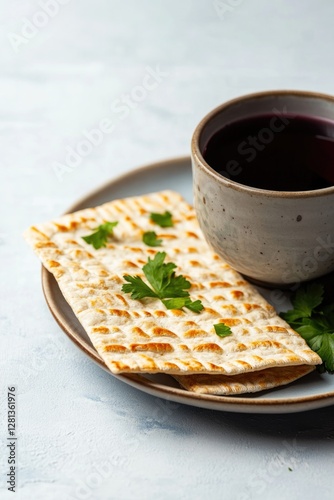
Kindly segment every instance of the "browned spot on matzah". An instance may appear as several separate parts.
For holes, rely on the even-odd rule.
[[[283,346],[278,342],[270,340],[257,340],[259,341],[254,341],[250,343],[251,348],[258,347],[268,348],[271,347],[281,348]]]
[[[123,284],[124,282],[121,278],[116,275],[114,275],[110,277],[111,280],[116,282],[120,284]]]
[[[201,329],[197,329],[193,328],[195,329],[190,329],[185,332],[184,335],[185,338],[193,338],[207,336],[207,332],[205,330]]]
[[[244,307],[248,312],[253,310],[256,309],[261,309],[261,306],[257,304],[253,304],[245,303],[243,305]]]
[[[131,317],[129,313],[127,311],[119,309],[109,309],[109,311],[112,315],[116,315],[117,316],[129,318]]]
[[[252,369],[252,365],[248,364],[250,363],[245,362],[242,360],[235,360],[235,363],[237,363],[242,366],[244,367],[242,368],[250,369],[248,370]]]
[[[244,297],[244,293],[242,291],[234,290],[232,292],[231,290],[231,295],[236,299],[240,299]]]
[[[60,265],[61,264],[53,260],[50,260],[48,263],[50,268],[59,267]]]
[[[170,370],[174,370],[179,371],[179,367],[175,364],[170,362],[165,362],[165,367]]]
[[[129,348],[133,351],[142,351],[153,352],[162,353],[171,352],[173,351],[173,347],[168,343],[155,343],[151,342],[153,343],[137,344],[131,344]]]
[[[116,344],[110,344],[106,346],[105,346],[104,350],[108,352],[118,352],[123,353],[128,351],[128,350],[125,346]]]
[[[98,326],[100,327],[95,327],[91,330],[95,333],[108,333],[110,332],[109,328],[102,326]]]
[[[231,287],[231,284],[227,282],[223,281],[218,281],[214,282],[210,282],[209,284],[210,288],[218,288],[222,287],[226,288],[227,287]]]
[[[151,317],[152,315],[149,311],[143,310],[140,311],[141,315],[142,315],[146,317]]]
[[[35,244],[35,248],[56,248],[56,246],[53,242],[49,241],[41,241],[43,242],[38,242]]]
[[[179,347],[181,350],[185,351],[189,351],[189,350],[188,346],[184,344],[180,344]]]
[[[238,343],[235,347],[235,351],[238,351],[236,352],[240,351],[240,352],[245,350],[247,349],[246,345],[242,343]]]
[[[106,277],[108,276],[108,272],[103,269],[100,269],[98,273],[100,275],[98,276]]]
[[[66,226],[62,224],[54,223],[54,224],[59,231],[61,232],[65,232],[69,231],[69,228]]]
[[[130,367],[126,364],[122,362],[116,361],[111,361],[111,366],[113,366],[114,367],[116,372],[121,371],[130,371]]]
[[[88,222],[89,221],[95,221],[95,220],[94,218],[84,217],[80,217],[80,220],[84,223]]]
[[[168,337],[177,338],[177,335],[173,332],[167,329],[160,327],[154,327],[152,330],[153,334],[159,336],[164,336]]]
[[[210,352],[222,353],[223,351],[223,349],[218,345],[214,343],[206,343],[204,344],[200,344],[194,347],[194,351],[198,351],[201,352],[205,351]]]
[[[202,371],[204,367],[203,366],[200,362],[193,359],[188,361],[184,360],[179,360],[179,361],[181,364],[186,366],[189,370],[190,371],[197,371],[201,372]]]
[[[195,267],[200,267],[201,265],[201,263],[197,261],[193,260],[191,260],[190,259],[189,264]]]
[[[241,324],[243,322],[240,319],[236,318],[222,318],[217,322],[222,323],[228,326],[237,326]]]
[[[175,239],[178,237],[172,234],[168,234],[162,233],[157,235],[158,238],[169,239]]]
[[[130,251],[138,253],[142,253],[142,249],[138,247],[131,247],[125,246],[125,249],[129,249]]]
[[[215,316],[219,316],[220,314],[218,312],[211,308],[207,307],[206,308],[205,306],[204,311],[210,314]]]
[[[89,259],[93,258],[92,254],[84,250],[80,249],[75,249],[74,251],[73,249],[74,255],[77,258],[83,257],[84,258],[89,258]]]
[[[213,300],[219,301],[220,300],[226,300],[225,297],[224,297],[221,295],[215,295],[213,298]]]
[[[153,311],[153,314],[157,317],[165,317],[167,316],[166,312],[165,312],[161,310],[155,310],[157,311]]]
[[[122,301],[124,305],[128,306],[128,303],[126,299],[120,294],[115,294],[115,297],[121,301],[121,303]]]
[[[170,312],[173,316],[182,316],[186,313],[182,310],[178,309],[171,309]]]
[[[190,289],[193,290],[202,290],[206,287],[200,283],[191,283],[191,285]]]
[[[141,328],[137,327],[133,327],[132,330],[133,333],[141,337],[146,338],[150,338],[150,336],[144,332]]]
[[[105,311],[101,309],[97,308],[96,307],[95,312],[96,312],[100,314],[105,314]]]
[[[125,265],[127,267],[134,268],[138,268],[138,265],[134,263],[131,261],[123,261],[123,265]]]
[[[45,239],[49,240],[49,238],[46,234],[39,230],[34,226],[33,225],[30,229],[34,232],[35,232],[41,236]]]
[[[187,231],[186,234],[186,236],[191,237],[198,239],[199,239],[196,233],[195,233],[191,231]]]
[[[278,326],[266,326],[265,329],[266,331],[271,332],[281,332],[285,333],[289,331],[286,328]]]
[[[158,252],[156,250],[152,249],[146,249],[146,252],[150,254],[150,255],[154,255]]]
[[[198,253],[198,250],[194,247],[188,247],[187,251],[189,252],[187,253]]]
[[[237,309],[234,305],[230,304],[226,305],[222,305],[221,308],[228,312],[232,315],[236,315],[238,314],[238,310]]]
[[[256,355],[252,355],[252,358],[257,362],[259,362],[263,361],[263,358],[259,356]]]

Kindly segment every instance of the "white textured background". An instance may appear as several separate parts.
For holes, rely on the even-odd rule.
[[[215,499],[333,499],[334,408],[287,416],[233,415],[168,404],[126,386],[98,368],[69,342],[49,314],[42,295],[39,263],[22,241],[21,232],[30,224],[52,218],[93,187],[139,165],[167,157],[188,154],[191,134],[199,119],[213,107],[235,96],[264,89],[293,88],[333,93],[334,3],[330,0],[207,0],[0,0],[0,80],[1,172],[0,195],[1,211],[0,246],[1,277],[0,318],[0,438],[0,498],[45,499]],[[7,385],[18,385],[19,462],[18,493],[6,492],[5,403]],[[59,179],[54,171],[56,162],[64,164],[67,148],[77,148],[86,131],[92,131],[106,117],[114,123],[113,133],[103,135],[103,141]],[[141,102],[130,101],[121,120],[114,106],[143,81],[147,72],[158,67],[165,75]],[[42,5],[49,5],[50,15],[40,14]]]

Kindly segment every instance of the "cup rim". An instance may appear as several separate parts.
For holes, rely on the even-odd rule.
[[[221,175],[208,164],[202,154],[199,145],[199,139],[204,129],[211,120],[225,109],[245,101],[258,98],[273,96],[291,96],[313,98],[329,101],[334,105],[334,96],[327,94],[309,91],[297,90],[270,90],[247,94],[229,100],[215,108],[204,116],[195,129],[191,141],[191,148],[193,156],[197,161],[198,165],[212,177],[225,186],[235,190],[251,194],[256,194],[262,196],[267,196],[279,198],[306,198],[317,197],[334,194],[334,186],[314,190],[294,191],[280,191],[270,190],[248,186],[237,182]]]

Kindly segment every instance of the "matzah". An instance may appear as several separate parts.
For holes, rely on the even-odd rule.
[[[226,396],[247,393],[252,393],[267,390],[293,382],[314,370],[314,366],[304,365],[298,366],[288,366],[263,369],[258,371],[242,373],[234,376],[205,374],[193,375],[174,376],[181,386],[190,391],[200,394],[225,395]]]
[[[194,209],[177,193],[169,191],[113,201],[95,208],[88,208],[30,228],[25,234],[26,239],[47,268],[55,277],[65,298],[88,334],[95,348],[113,373],[166,373],[178,375],[205,373],[210,374],[236,375],[275,367],[320,364],[321,360],[275,311],[257,291],[208,247],[198,225]],[[122,292],[123,276],[129,274],[144,277],[142,267],[157,251],[166,251],[166,261],[174,262],[177,267],[176,272],[185,276],[192,284],[190,291],[191,300],[202,300],[205,309],[198,314],[187,310],[169,310],[157,299],[132,300],[129,295]],[[81,238],[106,221],[119,221],[106,247],[96,250]],[[150,212],[164,212],[166,209],[173,214],[174,227],[160,228],[150,220]],[[147,247],[142,241],[142,234],[153,229],[162,240],[162,246],[158,248]],[[220,322],[230,326],[233,335],[223,338],[217,337],[213,325]]]

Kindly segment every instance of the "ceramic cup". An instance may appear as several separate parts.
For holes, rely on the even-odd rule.
[[[273,113],[278,117],[271,125],[277,128],[292,115],[326,118],[334,121],[334,98],[327,95],[298,91],[273,91],[247,95],[230,101],[217,108],[203,118],[194,132],[191,145],[195,207],[199,223],[206,239],[216,253],[235,269],[253,281],[267,286],[279,286],[306,281],[326,274],[334,270],[334,186],[310,191],[276,191],[254,188],[237,182],[237,163],[230,162],[226,167],[229,174],[229,178],[219,174],[204,160],[203,153],[210,138],[225,125],[252,116]]]

